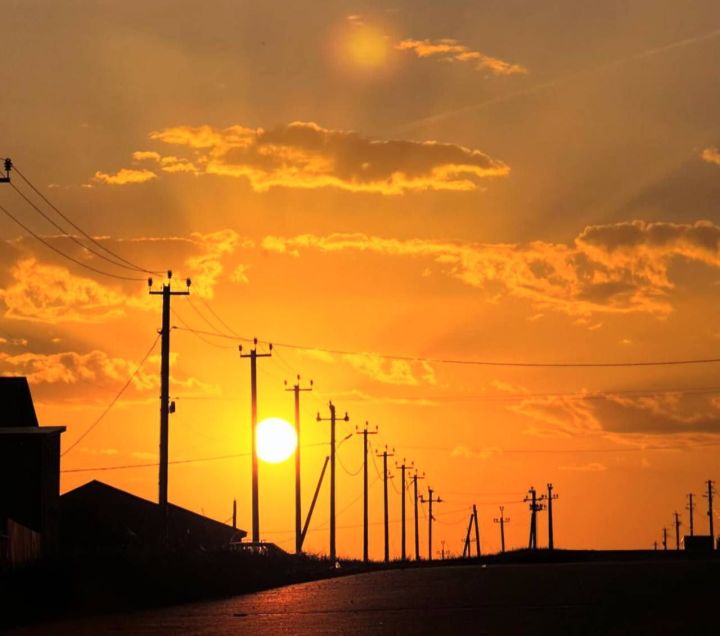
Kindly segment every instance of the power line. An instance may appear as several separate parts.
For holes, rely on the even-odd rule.
[[[69,218],[56,206],[46,197],[42,193],[18,168],[16,164],[13,164],[13,169],[28,186],[49,206],[59,215],[75,229],[97,246],[123,263],[125,263],[128,268],[147,273],[160,275],[163,272],[150,270],[133,263],[105,246],[86,232]]]
[[[673,366],[720,363],[720,358],[704,358],[650,361],[600,362],[523,362],[456,359],[401,355],[382,353],[334,349],[272,341],[273,346],[306,351],[317,351],[337,355],[370,355],[382,359],[439,364],[446,364],[476,366],[503,367],[560,368],[603,368]],[[253,339],[242,336],[231,335],[217,331],[213,332],[202,332],[197,330],[201,333],[233,340],[252,341]],[[258,342],[269,344],[271,341],[258,339]]]
[[[153,341],[151,346],[141,360],[133,373],[105,409],[100,415],[73,444],[68,447],[65,451],[60,454],[62,458],[71,451],[97,426],[108,413],[116,403],[135,378],[154,349],[160,337],[159,333]]]
[[[67,254],[54,246],[49,242],[36,233],[18,219],[4,207],[0,204],[0,210],[19,226],[41,243],[61,256],[88,270],[104,276],[106,276],[121,280],[132,281],[141,281],[146,279],[138,277],[128,277],[104,271],[94,267],[75,258]]]

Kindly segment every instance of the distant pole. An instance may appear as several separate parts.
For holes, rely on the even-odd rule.
[[[406,482],[405,475],[407,469],[412,469],[412,464],[407,466],[405,458],[401,464],[395,466],[401,470],[401,560],[404,561],[407,559],[406,550]]]
[[[553,500],[558,498],[558,494],[553,494],[553,485],[550,483],[547,484],[547,495],[548,527],[548,550],[554,550],[553,518],[552,504]]]
[[[662,542],[664,552],[665,551],[667,551],[667,528],[663,526],[663,537]]]
[[[658,547],[657,541],[655,541],[653,542],[654,548],[654,550],[657,551]]]
[[[676,540],[676,550],[680,551],[680,528],[681,524],[679,512],[674,512],[674,520]]]
[[[331,466],[330,483],[330,560],[334,563],[336,559],[336,460],[336,409],[332,402],[329,402],[330,418],[322,418],[318,412],[316,420],[319,422],[329,421],[331,425],[330,458],[330,468]],[[349,417],[346,412],[341,421],[349,422]]]
[[[535,488],[531,487],[528,492],[528,495],[524,498],[524,502],[528,502],[531,513],[529,541],[528,547],[531,551],[537,549],[537,529],[536,516],[538,511],[544,510],[544,505],[541,503],[545,496],[538,498]]]
[[[693,493],[690,493],[687,495],[688,499],[688,504],[686,508],[689,512],[689,528],[690,536],[694,536],[694,513],[695,505],[693,501],[694,497]]]
[[[269,353],[257,354],[257,347],[258,339],[254,338],[253,343],[253,347],[247,355],[242,353],[242,345],[239,346],[240,358],[249,358],[251,366],[251,445],[252,467],[252,543],[260,543],[259,514],[258,459],[256,445],[257,409],[257,358],[268,357],[272,355],[272,344],[269,345]]]
[[[233,499],[232,518],[232,523],[233,529],[237,529],[237,503],[236,499]]]
[[[475,504],[473,504],[473,515],[475,527],[475,537],[477,557],[480,557],[481,553],[480,540],[479,527],[478,522],[477,509]]]
[[[511,518],[504,518],[504,506],[500,506],[500,514],[499,518],[494,518],[493,521],[494,523],[498,523],[500,528],[501,542],[501,552],[505,553],[505,540],[504,527],[505,523],[509,522]]]
[[[368,527],[369,523],[368,506],[368,442],[367,435],[377,434],[378,430],[370,431],[368,428],[368,423],[366,420],[365,427],[362,431],[356,431],[356,434],[363,435],[363,559],[366,564],[369,560],[369,539]]]
[[[382,456],[383,460],[383,475],[384,497],[384,561],[389,562],[389,518],[388,495],[388,485],[389,473],[387,467],[387,461],[388,457],[393,457],[395,453],[389,453],[385,445],[385,449],[382,453],[378,453],[377,456]]]
[[[414,493],[414,526],[415,560],[417,561],[421,560],[419,544],[419,527],[418,504],[419,500],[418,493],[417,480],[424,478],[424,475],[420,476],[416,469],[412,478]]]
[[[713,509],[714,482],[708,479],[706,482],[707,487],[707,491],[704,495],[708,500],[708,508],[707,512],[709,523],[709,532],[711,539],[712,546],[713,552],[715,549],[714,526]]]
[[[463,558],[471,557],[470,544],[470,538],[474,520],[474,517],[472,511],[469,518],[468,526],[464,543],[463,552]]]
[[[445,540],[442,540],[441,543],[441,560],[445,560]]]
[[[300,375],[297,375],[297,382],[291,387],[284,390],[294,392],[295,427],[297,438],[297,443],[295,451],[295,518],[296,544],[295,548],[296,554],[302,553],[302,544],[301,493],[301,438],[300,415],[300,393],[304,391],[311,391],[313,388],[313,382],[311,379],[308,387],[301,387],[300,382]],[[287,380],[285,384],[287,388]]]
[[[428,503],[429,507],[428,512],[428,560],[432,561],[432,525],[434,518],[432,512],[433,503],[442,503],[443,501],[440,497],[434,498],[433,496],[434,490],[428,486],[428,498],[424,499],[421,494],[420,501],[422,503]]]
[[[164,532],[167,536],[168,490],[169,431],[169,414],[172,408],[169,396],[170,366],[170,311],[171,297],[181,295],[185,296],[190,294],[191,279],[186,279],[187,290],[177,291],[171,290],[172,271],[167,271],[168,282],[162,284],[161,290],[153,290],[153,278],[148,278],[149,295],[162,295],[161,359],[160,423],[159,468],[159,491],[158,500],[161,512]]]

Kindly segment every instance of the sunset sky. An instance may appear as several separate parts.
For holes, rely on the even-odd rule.
[[[339,440],[370,422],[374,452],[387,445],[427,474],[421,490],[430,485],[446,502],[436,507],[435,546],[461,552],[470,506],[478,504],[483,551],[499,550],[498,505],[505,504],[508,546],[526,545],[530,513],[521,501],[530,486],[556,485],[556,546],[648,549],[679,511],[687,531],[686,493],[697,494],[696,530],[707,531],[703,481],[720,478],[720,364],[616,367],[533,367],[448,364],[442,360],[524,363],[602,363],[689,360],[720,357],[720,226],[720,8],[716,0],[606,0],[351,1],[319,2],[0,0],[0,150],[55,207],[108,249],[153,272],[172,269],[178,290],[192,277],[191,296],[173,298],[172,367],[170,461],[237,456],[170,465],[170,501],[225,522],[237,497],[240,527],[250,529],[250,436],[249,363],[237,351],[238,340],[188,331],[218,332],[274,342],[273,357],[259,361],[259,416],[293,418],[292,394],[284,391],[283,380],[314,379],[315,391],[302,394],[303,494],[307,508],[327,449],[327,401],[351,418],[337,427]],[[122,280],[85,269],[45,246],[3,215],[0,219],[0,372],[28,376],[42,425],[67,425],[62,445],[70,447],[111,403],[156,339],[162,303],[147,293],[146,273],[116,267],[81,246],[97,247],[67,224],[15,172],[12,184],[76,239],[47,223],[9,184],[0,184],[0,205],[59,251],[95,269],[136,280]],[[157,496],[157,468],[99,469],[156,462],[158,442],[159,342],[128,389],[98,425],[62,459],[62,492],[96,478],[152,500]],[[353,434],[338,449],[338,554],[361,555],[362,438]],[[260,467],[261,536],[293,548],[293,465]],[[371,465],[371,556],[382,556],[382,483]],[[308,551],[327,552],[328,494],[324,486],[305,546]],[[399,556],[399,473],[393,463],[391,552]],[[547,542],[546,514],[540,515],[539,544]],[[420,542],[425,552],[427,513],[422,512]]]

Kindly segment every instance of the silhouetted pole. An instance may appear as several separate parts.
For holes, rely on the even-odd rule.
[[[270,353],[260,354],[257,353],[257,346],[258,340],[254,337],[253,344],[253,349],[247,354],[242,354],[242,345],[239,346],[240,358],[249,358],[251,366],[251,444],[252,466],[252,543],[260,542],[259,515],[258,461],[256,445],[257,409],[257,358],[270,357],[272,349],[272,343],[269,346]]]
[[[330,458],[326,455],[320,475],[308,512],[301,536],[301,548],[308,530],[317,500],[323,481],[324,477]]]
[[[363,435],[363,559],[365,563],[369,561],[369,539],[368,527],[369,523],[368,504],[368,442],[367,435],[377,434],[378,430],[370,431],[368,428],[368,423],[366,420],[365,427],[361,432],[356,430],[356,434]]]
[[[501,537],[501,550],[504,554],[505,550],[505,540],[504,527],[505,523],[509,522],[511,518],[504,518],[504,506],[500,506],[500,518],[494,518],[493,522],[499,524]]]
[[[480,557],[481,553],[480,540],[479,527],[478,522],[477,509],[475,504],[473,504],[473,515],[475,527],[475,537],[477,557]]]
[[[657,551],[658,547],[657,541],[655,541],[653,542],[654,548],[654,550]]]
[[[10,173],[12,169],[12,160],[9,158],[4,158],[4,164],[5,176],[0,176],[0,183],[10,183]]]
[[[708,479],[706,483],[707,487],[707,493],[703,495],[708,499],[708,509],[707,513],[709,522],[709,532],[711,539],[712,545],[712,549],[715,550],[714,528],[713,509],[714,481]]]
[[[674,512],[674,520],[676,540],[676,550],[680,551],[680,529],[681,523],[679,513]]]
[[[529,502],[529,508],[531,512],[530,530],[528,547],[531,551],[537,549],[537,529],[536,516],[537,512],[543,510],[545,506],[540,502],[544,499],[544,495],[538,498],[535,488],[531,487],[528,492],[528,496],[524,497],[524,502]]]
[[[406,483],[405,476],[406,470],[411,468],[414,466],[405,464],[406,459],[403,459],[403,463],[396,467],[400,469],[401,473],[401,560],[406,561]]]
[[[552,504],[553,500],[558,498],[558,494],[553,494],[553,486],[550,482],[547,485],[547,497],[548,523],[548,549],[553,551],[554,547],[553,521],[553,517]]]
[[[471,531],[473,526],[474,518],[472,511],[469,518],[469,522],[464,543],[463,554],[463,558],[469,557],[471,556],[470,549],[470,541]]]
[[[384,561],[389,562],[389,518],[388,495],[388,480],[390,477],[387,467],[387,457],[394,457],[394,453],[389,453],[386,446],[384,451],[382,453],[378,453],[377,456],[382,456],[383,460],[383,474],[384,496]]]
[[[336,474],[336,409],[332,402],[329,402],[330,418],[322,418],[318,412],[317,417],[317,422],[329,421],[331,425],[330,458],[330,468],[331,466],[330,483],[330,559],[333,563],[336,559],[336,482],[335,478]],[[346,412],[342,421],[349,422],[349,417]]]
[[[297,380],[296,384],[284,390],[294,392],[295,429],[296,427],[297,443],[295,453],[295,518],[296,540],[296,555],[302,551],[302,530],[301,507],[301,439],[300,416],[300,392],[307,391],[311,391],[313,387],[313,382],[311,379],[308,387],[301,387],[300,382],[300,375],[297,375]],[[287,387],[287,380],[285,383]]]
[[[236,499],[233,500],[232,519],[232,525],[233,529],[237,529],[237,503]]]
[[[686,508],[689,512],[689,526],[690,536],[694,536],[694,513],[695,505],[693,501],[694,496],[693,493],[688,493],[688,504]]]
[[[663,526],[663,537],[662,542],[664,552],[665,551],[667,551],[667,528]]]
[[[149,295],[162,295],[161,359],[160,425],[159,464],[159,493],[158,498],[165,535],[167,535],[168,483],[169,435],[169,415],[174,406],[170,404],[169,393],[170,367],[170,311],[171,297],[178,295],[189,295],[190,291],[191,279],[186,280],[187,289],[180,291],[171,291],[172,271],[167,271],[168,282],[163,284],[161,290],[152,290],[153,278],[148,278]]]
[[[441,560],[445,560],[445,541],[443,540],[441,540]]]
[[[428,486],[428,498],[424,499],[421,494],[420,499],[420,503],[428,503],[429,507],[428,512],[428,560],[432,561],[432,523],[434,519],[432,512],[433,503],[442,503],[443,501],[440,497],[434,498],[433,495],[434,491]]]
[[[419,545],[419,526],[418,505],[419,499],[418,495],[417,480],[424,478],[424,475],[420,476],[416,470],[412,478],[414,494],[414,521],[415,555],[415,560],[418,561],[421,559]]]

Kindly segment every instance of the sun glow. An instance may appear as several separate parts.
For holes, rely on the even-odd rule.
[[[284,420],[277,418],[268,418],[258,424],[256,431],[256,448],[259,458],[264,461],[270,463],[279,463],[285,461],[294,453],[297,446],[297,435],[294,427]]]

